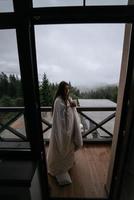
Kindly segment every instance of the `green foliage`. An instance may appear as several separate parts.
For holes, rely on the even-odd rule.
[[[14,101],[15,106],[22,107],[20,106],[24,106],[24,101],[22,97],[17,97]]]
[[[9,84],[7,75],[2,72],[0,75],[0,99],[3,95],[7,96],[8,94],[8,90]]]
[[[3,96],[0,100],[0,106],[3,107],[8,107],[23,106],[24,105],[23,98],[19,97],[16,98],[12,98],[8,96]]]
[[[40,89],[40,98],[41,106],[52,106],[53,100],[55,96],[56,92],[58,88],[58,84],[50,83],[45,73],[44,73],[42,82],[42,86],[41,84],[39,91]],[[69,81],[70,91],[70,96],[74,99],[78,99],[80,97],[80,93],[79,89],[76,89],[78,88],[72,86],[70,82]]]
[[[11,97],[7,96],[3,96],[0,100],[0,105],[4,107],[4,106],[9,107],[13,106],[13,99],[12,101]]]
[[[16,86],[17,82],[15,81],[17,81],[14,74],[12,75],[10,75],[9,78],[9,82],[8,91],[8,95],[11,97],[16,97],[17,93]]]
[[[42,84],[40,88],[40,97],[41,105],[44,106],[48,106],[52,105],[52,96],[50,86],[50,84],[45,73],[44,72]]]
[[[25,105],[23,103],[22,92],[21,85],[21,81],[18,77],[13,74],[10,74],[9,77],[5,74],[2,71],[0,74],[0,106],[6,106],[4,107],[15,106],[21,106]]]
[[[98,88],[95,90],[90,90],[86,92],[80,92],[80,91],[77,87],[73,87],[71,84],[71,82],[69,82],[70,90],[70,95],[73,99],[77,99],[78,100],[79,98],[86,99],[108,99],[114,102],[117,102],[117,97],[118,89],[117,85],[111,85],[103,87]],[[57,90],[58,86],[58,84],[50,83],[45,73],[44,73],[42,85],[41,85],[40,89],[41,105],[46,106],[51,106],[53,101],[53,99]]]
[[[82,92],[80,95],[81,98],[86,99],[108,99],[114,102],[118,102],[117,101],[118,88],[117,85],[112,85],[108,86],[102,87],[95,89],[97,90],[91,90],[87,92]]]
[[[19,78],[13,74],[9,75],[9,77],[5,74],[3,73],[4,72],[0,73],[0,106],[10,107],[15,106],[23,106],[24,104],[22,95],[21,82]],[[74,99],[80,99],[78,98],[87,99],[109,99],[115,102],[117,101],[117,97],[118,89],[117,85],[112,85],[98,88],[95,90],[90,90],[86,92],[80,92],[80,91],[77,87],[73,87],[71,84],[71,82],[69,82],[70,88],[70,96]],[[44,72],[42,83],[39,88],[40,94],[40,100],[41,106],[51,106],[53,102],[53,99],[57,90],[58,86],[58,84],[50,83],[45,73]]]

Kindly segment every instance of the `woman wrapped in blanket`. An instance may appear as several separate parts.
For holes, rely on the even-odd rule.
[[[52,111],[53,109],[53,119],[51,136],[49,146],[47,158],[48,169],[48,173],[51,175],[56,177],[57,182],[61,185],[66,185],[72,183],[71,177],[70,176],[68,172],[72,167],[74,163],[74,152],[78,149],[83,145],[82,137],[80,127],[80,123],[78,114],[76,108],[76,104],[69,96],[69,84],[64,81],[62,81],[59,85],[58,89],[55,96]]]

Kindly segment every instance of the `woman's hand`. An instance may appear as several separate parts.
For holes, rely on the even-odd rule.
[[[76,107],[76,102],[75,101],[71,101],[70,104],[71,107]]]
[[[76,107],[76,105],[77,105],[75,100],[73,100],[70,98],[68,98],[68,100],[71,108],[72,107]]]

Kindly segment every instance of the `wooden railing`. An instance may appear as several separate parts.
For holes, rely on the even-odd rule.
[[[112,139],[113,133],[109,133],[111,132],[102,126],[105,124],[115,117],[115,115],[116,107],[77,107],[77,110],[80,116],[82,127],[82,133],[83,139],[85,142],[92,141],[97,141],[99,142],[104,141],[102,142],[112,141]],[[12,117],[9,119],[4,123],[0,121],[0,141],[8,141],[12,140],[13,142],[13,139],[12,139],[1,137],[1,133],[5,130],[9,130],[10,132],[18,137],[20,141],[27,141],[27,139],[26,135],[23,134],[17,130],[12,127],[11,125],[22,116],[24,115],[24,107],[0,107],[0,115],[2,115],[2,113],[9,113],[9,112],[13,113]],[[106,117],[102,120],[103,121],[97,122],[90,117],[90,112],[110,112],[110,115]],[[42,117],[42,122],[43,126],[41,127],[45,127],[43,130],[44,140],[47,141],[50,139],[45,139],[45,135],[44,134],[48,132],[48,130],[50,130],[52,126],[52,124],[48,118]],[[41,107],[41,112],[44,113],[51,113],[51,110],[53,108],[49,107]],[[101,136],[99,133],[98,129],[100,129],[104,131],[105,132],[105,136]],[[93,126],[90,126],[90,128],[85,127],[86,121],[87,121]],[[92,135],[93,135],[92,139],[89,137],[87,136]],[[52,114],[48,115],[52,117]]]
[[[0,141],[13,141],[18,140],[27,141],[27,139],[25,135],[21,133],[17,130],[12,127],[11,128],[11,124],[13,124],[20,116],[24,115],[24,107],[0,107]],[[5,130],[6,130],[10,131],[13,135],[17,136],[18,139],[12,139],[1,137],[1,133]],[[1,114],[5,114],[6,115],[8,113],[12,113],[12,114],[10,118],[5,121],[7,122],[3,122],[3,119],[2,121],[3,115]]]

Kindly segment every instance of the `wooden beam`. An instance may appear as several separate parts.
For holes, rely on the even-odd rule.
[[[134,22],[134,14],[133,9],[134,11],[134,5],[131,5],[127,6],[90,6],[64,7],[52,7],[40,8],[36,8],[32,9],[31,15],[32,15],[33,24],[57,24],[76,23],[129,23]]]

